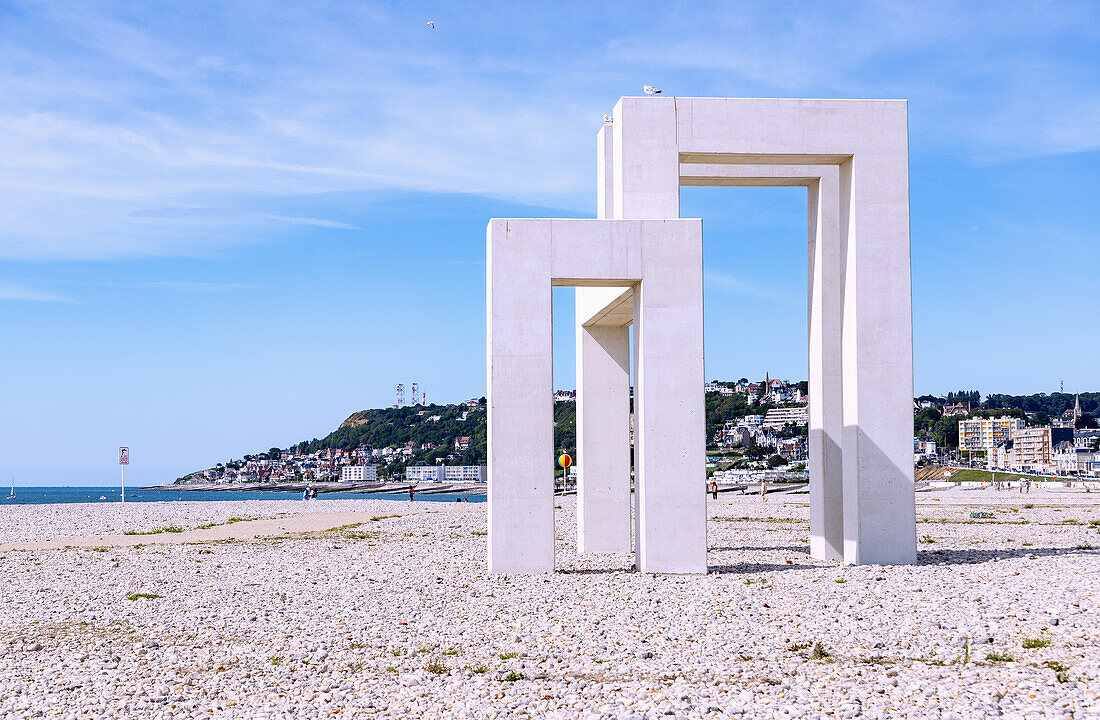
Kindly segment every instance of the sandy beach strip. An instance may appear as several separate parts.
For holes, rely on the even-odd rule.
[[[12,550],[52,550],[68,548],[108,547],[122,547],[142,545],[171,545],[248,540],[267,537],[287,537],[329,531],[335,528],[350,529],[384,517],[368,511],[331,511],[327,512],[306,512],[263,519],[239,520],[186,530],[173,525],[171,531],[160,528],[134,534],[112,534],[56,539],[46,539],[23,543],[0,544],[0,552]],[[418,511],[402,508],[406,512],[394,512],[385,517],[398,517]],[[440,512],[439,508],[432,508],[433,512]]]

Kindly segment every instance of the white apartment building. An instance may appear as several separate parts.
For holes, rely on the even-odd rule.
[[[1001,416],[996,418],[975,418],[961,421],[958,426],[960,450],[989,452],[1002,442],[1013,439],[1016,432],[1025,428],[1026,423],[1022,419]]]
[[[1053,451],[1051,439],[1051,428],[1046,426],[1025,428],[1013,433],[1012,466],[1019,469],[1044,472],[1052,469],[1053,461]]]
[[[350,465],[341,467],[341,480],[344,482],[377,482],[377,466],[373,465]]]
[[[440,483],[444,481],[445,475],[445,469],[443,465],[431,465],[411,466],[405,468],[406,479],[410,482],[415,482],[420,483],[429,482]]]
[[[766,427],[781,428],[788,424],[801,425],[808,425],[808,406],[804,406],[785,408],[775,408],[768,410],[762,425]]]
[[[447,482],[481,483],[486,482],[487,465],[478,465],[476,466],[445,466],[444,476]]]

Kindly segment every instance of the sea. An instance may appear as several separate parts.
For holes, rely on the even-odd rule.
[[[7,498],[10,488],[0,487],[0,505],[118,502],[122,499],[120,487],[20,487],[16,486],[14,499]],[[301,500],[302,492],[258,491],[183,491],[126,489],[125,502],[154,502],[256,500]],[[407,493],[366,493],[331,492],[319,494],[318,499],[378,499],[409,502]],[[448,502],[454,503],[460,498],[473,502],[485,502],[485,494],[433,494],[416,492],[415,501]]]

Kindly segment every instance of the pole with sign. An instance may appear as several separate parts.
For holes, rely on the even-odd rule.
[[[121,488],[121,501],[125,503],[125,466],[129,464],[129,447],[119,447],[119,462],[121,470],[121,477],[122,481]]]

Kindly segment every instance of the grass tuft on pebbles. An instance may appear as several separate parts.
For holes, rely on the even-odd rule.
[[[153,535],[165,533],[180,533],[184,532],[184,528],[174,525],[167,525],[150,531],[127,530],[123,532],[123,535],[132,536]]]
[[[1069,682],[1068,667],[1056,661],[1048,661],[1042,664],[1048,668],[1054,671],[1056,679],[1059,683],[1064,683]]]

